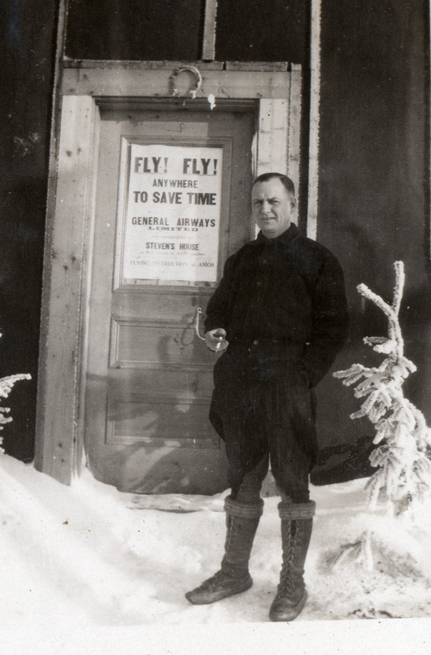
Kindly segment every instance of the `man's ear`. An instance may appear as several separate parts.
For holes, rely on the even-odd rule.
[[[297,202],[296,197],[292,196],[291,199],[291,209],[294,210],[296,208],[297,204]]]

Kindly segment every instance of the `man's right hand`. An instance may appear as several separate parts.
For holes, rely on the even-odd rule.
[[[205,335],[206,345],[210,350],[220,352],[224,350],[228,347],[228,343],[226,339],[226,331],[222,328],[218,328],[208,331]]]

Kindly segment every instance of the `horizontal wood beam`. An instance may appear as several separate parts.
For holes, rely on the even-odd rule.
[[[99,69],[94,70],[70,68],[64,70],[62,92],[66,95],[144,97],[152,97],[156,96],[166,98],[172,97],[170,78],[176,67],[166,69]],[[204,98],[211,94],[218,98],[252,98],[289,99],[288,73],[284,72],[262,73],[251,71],[224,71],[202,70],[202,84],[196,98]]]

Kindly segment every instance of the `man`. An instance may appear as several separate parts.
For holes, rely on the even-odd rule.
[[[304,565],[311,535],[315,503],[309,498],[309,474],[316,461],[317,451],[314,387],[328,371],[346,339],[348,316],[342,271],[335,257],[323,246],[302,236],[291,219],[296,207],[294,183],[287,177],[278,173],[267,173],[258,177],[253,185],[252,210],[254,219],[260,230],[257,239],[247,244],[227,260],[222,280],[208,303],[205,325],[207,346],[212,350],[225,350],[214,367],[214,389],[210,411],[211,423],[225,442],[229,465],[228,476],[231,492],[225,502],[227,532],[224,555],[220,571],[185,596],[193,604],[211,603],[249,589],[253,583],[247,568],[253,541],[263,509],[260,491],[270,463],[281,499],[278,507],[281,520],[283,559],[278,590],[270,611],[272,621],[291,621],[301,612],[307,597],[303,576]]]

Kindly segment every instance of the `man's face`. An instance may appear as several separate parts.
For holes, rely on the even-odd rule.
[[[252,215],[257,225],[262,231],[267,238],[275,238],[288,229],[291,223],[291,218],[296,205],[296,201],[294,197],[290,195],[282,183],[278,178],[273,178],[265,182],[256,183],[252,192]]]

